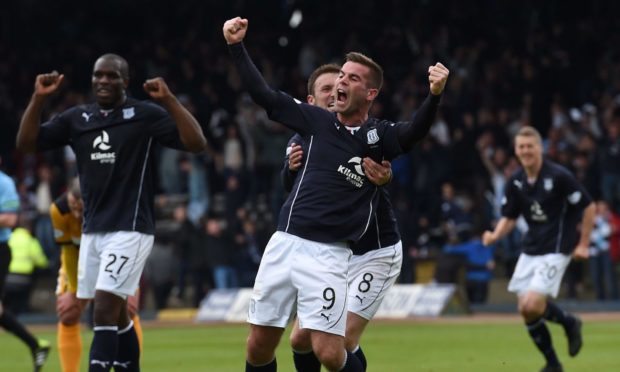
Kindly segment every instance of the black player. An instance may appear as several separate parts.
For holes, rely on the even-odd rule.
[[[78,298],[94,298],[94,336],[90,351],[89,370],[94,371],[135,371],[139,370],[139,349],[136,335],[126,310],[126,298],[135,293],[146,259],[152,247],[154,230],[154,193],[153,154],[155,143],[192,152],[200,152],[206,147],[206,140],[196,120],[179,102],[161,78],[147,80],[144,84],[145,91],[164,108],[147,101],[138,101],[125,95],[129,79],[129,68],[124,58],[114,54],[105,54],[95,61],[92,77],[92,87],[97,103],[76,106],[56,116],[49,122],[39,125],[44,102],[49,95],[56,91],[65,77],[55,72],[36,76],[34,93],[23,115],[17,138],[17,148],[26,151],[43,151],[69,144],[75,152],[84,203],[84,220],[78,268]]]
[[[522,127],[515,137],[515,152],[522,166],[507,182],[502,207],[502,217],[493,232],[488,231],[483,234],[483,244],[490,246],[515,228],[517,218],[522,215],[530,226],[522,244],[522,251],[507,290],[518,294],[518,306],[532,339],[546,359],[547,363],[542,372],[562,371],[562,367],[554,350],[550,334],[544,320],[560,323],[564,328],[569,341],[569,356],[575,356],[582,346],[581,319],[562,310],[547,297],[557,297],[564,272],[571,259],[571,254],[576,259],[587,259],[591,232],[595,213],[595,206],[588,194],[569,171],[561,166],[543,158],[541,136],[533,127]]]
[[[382,69],[371,59],[359,53],[349,53],[336,81],[336,115],[318,107],[305,104],[283,93],[277,92],[269,88],[247,54],[241,42],[247,30],[247,19],[235,18],[224,23],[223,32],[236,66],[253,99],[267,111],[271,119],[283,123],[302,135],[307,145],[306,162],[280,214],[278,230],[272,237],[265,251],[256,279],[248,317],[251,324],[247,347],[246,370],[276,371],[275,350],[296,303],[300,328],[311,329],[312,349],[321,363],[329,370],[360,371],[362,367],[359,360],[344,348],[348,261],[351,255],[348,242],[358,240],[368,229],[376,206],[378,188],[369,182],[362,168],[362,159],[367,156],[378,162],[389,160],[407,150],[427,132],[433,120],[428,120],[434,113],[448,76],[448,70],[440,64],[428,68],[432,94],[427,112],[418,113],[419,125],[408,123],[396,123],[368,118],[368,112],[382,85]],[[348,127],[361,127],[352,134],[348,132]]]

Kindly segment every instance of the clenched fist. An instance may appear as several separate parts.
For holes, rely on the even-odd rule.
[[[235,44],[241,42],[244,38],[247,31],[248,24],[248,20],[238,17],[225,21],[223,28],[223,33],[227,44]]]
[[[445,87],[449,74],[449,70],[442,64],[438,62],[433,66],[429,66],[428,72],[429,76],[430,90],[433,95],[438,95],[442,93]]]

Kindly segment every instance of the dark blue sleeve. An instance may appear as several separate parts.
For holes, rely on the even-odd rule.
[[[428,133],[435,120],[436,115],[441,97],[431,94],[430,93],[423,103],[414,115],[411,122],[407,122],[399,123],[398,130],[398,140],[403,152],[409,152],[415,144],[422,140]]]
[[[278,122],[303,135],[316,133],[320,122],[319,116],[324,119],[329,112],[318,107],[306,104],[282,92],[273,89],[269,87],[249,56],[243,44],[243,43],[229,45],[229,50],[242,81],[249,94],[255,102],[266,110],[270,119]]]
[[[147,116],[147,126],[151,136],[155,138],[157,142],[164,146],[180,150],[186,150],[186,149],[182,142],[175,122],[165,109],[155,103],[147,102],[144,106]]]
[[[37,141],[37,151],[45,151],[64,146],[69,144],[71,139],[71,117],[75,110],[73,108],[55,116],[49,121],[42,124],[39,130]]]
[[[299,134],[295,134],[287,143],[286,154],[283,168],[281,172],[281,180],[285,190],[289,192],[292,190],[295,180],[299,172],[297,171],[291,171],[289,168],[289,155],[291,151],[292,144],[296,144],[304,146],[304,140]]]
[[[575,178],[568,170],[563,171],[565,172],[560,173],[559,179],[561,183],[561,189],[568,204],[570,208],[574,208],[580,210],[584,209],[592,202],[592,198],[586,190]]]
[[[504,192],[504,196],[501,202],[501,212],[502,216],[511,219],[516,219],[520,216],[521,212],[518,199],[516,182],[521,182],[514,178],[510,178],[506,184]]]

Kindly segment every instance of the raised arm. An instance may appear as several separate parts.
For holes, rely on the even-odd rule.
[[[223,29],[224,37],[229,47],[229,51],[242,80],[246,88],[254,101],[268,111],[274,108],[277,98],[277,92],[270,88],[257,68],[249,56],[242,42],[246,34],[248,26],[248,20],[237,17],[225,22]]]
[[[416,113],[409,125],[403,125],[398,127],[399,133],[398,132],[400,146],[405,152],[410,150],[413,145],[425,137],[428,133],[435,119],[440,99],[449,75],[449,71],[445,66],[437,62],[434,66],[430,66],[428,71],[429,75],[430,93]]]
[[[145,90],[150,96],[164,107],[170,115],[177,126],[181,141],[187,150],[194,153],[203,152],[206,148],[206,139],[198,122],[195,118],[178,100],[175,95],[171,92],[163,79],[159,77],[158,78],[150,79],[145,82],[143,86]]]
[[[41,74],[36,77],[35,83],[34,92],[22,117],[16,139],[16,146],[20,151],[27,152],[35,152],[36,146],[44,103],[47,97],[58,89],[65,76],[55,71],[53,73]]]

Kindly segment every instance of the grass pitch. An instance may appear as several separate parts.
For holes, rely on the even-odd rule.
[[[370,324],[361,343],[369,362],[368,372],[414,371],[429,372],[503,371],[508,372],[538,371],[545,362],[529,338],[525,329],[518,320],[512,318],[507,320],[478,320],[474,321],[451,319],[443,321],[389,323],[377,321]],[[156,324],[145,324],[145,350],[142,361],[142,370],[147,372],[196,371],[210,371],[223,372],[244,370],[244,347],[248,329],[246,325],[202,325],[163,327]],[[620,321],[586,321],[584,325],[584,348],[576,358],[568,357],[565,337],[561,328],[553,324],[549,325],[557,352],[567,371],[620,371],[620,357],[618,353],[620,329]],[[31,359],[26,347],[12,335],[0,331],[0,371],[31,371]],[[54,342],[54,348],[44,372],[60,371],[55,342],[56,332],[48,328],[35,328],[36,335]],[[287,332],[277,352],[279,371],[294,371]],[[84,330],[83,339],[82,370],[87,371],[86,361],[92,333]]]

